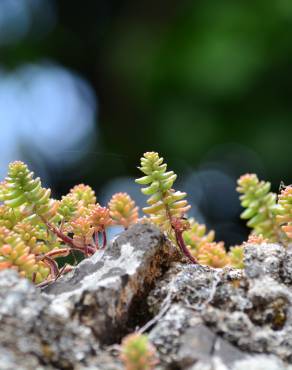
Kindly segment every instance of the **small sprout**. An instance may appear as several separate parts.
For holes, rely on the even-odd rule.
[[[141,159],[141,167],[139,168],[146,176],[140,178],[136,180],[137,183],[143,185],[148,185],[141,189],[142,193],[150,197],[147,201],[149,206],[143,209],[144,213],[150,216],[151,220],[160,226],[168,232],[172,229],[171,224],[173,217],[183,217],[186,212],[190,209],[190,205],[184,199],[187,194],[179,191],[174,191],[172,187],[177,176],[173,171],[167,171],[167,164],[163,163],[163,158],[159,157],[158,153],[154,152],[147,152]]]
[[[247,242],[244,243],[247,244],[260,244],[267,243],[268,241],[268,239],[264,238],[263,235],[258,235],[251,233],[248,238]]]
[[[82,203],[82,205],[86,207],[92,204],[95,204],[96,202],[96,198],[95,194],[93,190],[90,186],[82,184],[80,184],[75,186],[70,190],[70,194],[74,197],[73,198]]]
[[[88,219],[95,233],[95,238],[97,245],[98,243],[98,233],[102,233],[103,243],[102,247],[105,248],[105,247],[107,243],[106,232],[106,228],[107,228],[113,224],[113,222],[110,216],[110,212],[108,208],[104,207],[102,207],[98,204],[91,208],[90,215],[89,213]]]
[[[270,191],[271,186],[269,182],[259,181],[257,176],[254,174],[247,174],[239,177],[237,190],[240,194],[241,205],[247,209],[241,214],[241,218],[249,220],[247,226],[251,227],[257,235],[262,235],[272,241],[277,239],[278,233],[275,221],[276,195]]]
[[[126,370],[153,370],[158,362],[158,358],[155,347],[151,344],[147,336],[142,334],[134,333],[124,338],[122,342],[121,349],[121,358],[124,364]]]
[[[230,263],[231,266],[238,269],[243,269],[244,267],[244,247],[242,246],[233,246],[235,247],[231,247],[228,254],[229,255]]]
[[[92,226],[88,217],[78,217],[70,223],[71,228],[71,232],[74,234],[73,239],[76,245],[80,247],[84,246],[85,245],[91,244],[92,240],[92,236],[94,232],[94,228]]]
[[[117,225],[121,225],[125,228],[127,228],[132,224],[136,223],[138,219],[138,207],[136,207],[135,203],[130,196],[126,193],[115,193],[112,197],[108,205],[110,211],[110,215],[113,221]]]
[[[111,226],[113,222],[110,216],[110,212],[108,208],[100,206],[99,203],[91,208],[90,213],[88,217],[88,219],[94,229],[95,232],[100,232],[104,231],[107,227]]]
[[[198,261],[200,264],[205,265],[216,268],[221,268],[229,264],[230,262],[229,256],[227,254],[223,242],[215,243],[217,242],[213,242],[211,243],[207,243],[200,247],[200,248],[197,255]]]
[[[62,197],[61,201],[59,203],[57,212],[62,222],[68,222],[70,221],[76,216],[78,208],[78,202],[76,198],[71,194]]]
[[[16,208],[24,205],[33,207],[35,214],[43,217],[49,210],[50,189],[42,188],[40,178],[34,178],[34,175],[22,161],[14,161],[9,166],[8,174],[1,189],[1,199],[5,205],[11,208]]]

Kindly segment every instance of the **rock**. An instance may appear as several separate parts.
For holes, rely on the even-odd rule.
[[[121,235],[103,251],[80,263],[76,269],[45,289],[42,293],[27,280],[19,278],[13,271],[7,270],[0,273],[0,296],[1,300],[0,311],[0,352],[1,356],[0,369],[40,369],[47,368],[78,369],[96,368],[103,364],[103,369],[119,369],[119,362],[101,348],[101,344],[118,342],[124,334],[134,329],[137,320],[148,320],[147,304],[143,304],[144,299],[155,280],[168,265],[172,258],[170,253],[172,248],[158,229],[150,225],[135,225]]]
[[[75,270],[47,288],[43,291],[52,297],[51,309],[66,318],[71,318],[91,328],[101,343],[106,344],[111,344],[119,341],[124,334],[129,331],[129,327],[135,330],[136,320],[140,321],[139,316],[148,319],[147,305],[143,303],[154,281],[171,262],[171,247],[159,230],[151,225],[137,224],[119,236],[107,249],[80,263]]]
[[[249,278],[256,278],[263,275],[268,275],[276,280],[281,281],[280,274],[281,269],[283,263],[285,259],[286,251],[284,247],[280,245],[276,244],[270,244],[264,243],[260,245],[256,244],[245,244],[245,267],[246,273]]]
[[[285,362],[292,362],[292,343],[291,288],[285,284],[287,277],[283,274],[284,259],[287,263],[286,251],[282,246],[273,244],[247,245],[245,249],[246,268],[244,272],[230,269],[212,269],[207,267],[190,265],[176,264],[172,267],[168,271],[149,294],[148,301],[155,314],[159,316],[159,306],[161,311],[168,302],[169,310],[159,321],[150,333],[150,337],[157,346],[164,364],[175,363],[178,369],[190,368],[195,369],[207,368],[231,369],[247,356],[254,358],[254,352],[272,354],[267,360],[272,358],[277,360],[286,369]],[[221,343],[221,348],[229,349],[215,352],[215,343]]]
[[[123,370],[119,357],[119,344],[122,337],[136,329],[149,334],[149,338],[157,348],[160,360],[157,370],[245,370],[249,368],[253,370],[292,370],[292,292],[291,287],[292,251],[276,244],[245,245],[245,271],[230,268],[218,269],[185,263],[183,258],[179,259],[173,246],[158,229],[148,224],[137,224],[117,237],[106,249],[83,261],[72,271],[41,291],[28,281],[18,277],[14,271],[8,270],[0,272],[0,370],[45,370],[67,369],[72,370]]]
[[[282,278],[284,283],[290,285],[292,282],[292,245],[290,245],[286,250],[285,258],[283,258],[282,265]]]
[[[255,355],[253,356],[249,356],[243,360],[240,360],[235,363],[232,370],[244,370],[248,369],[255,370],[292,370],[292,367],[284,364],[281,360],[274,356],[260,355]]]

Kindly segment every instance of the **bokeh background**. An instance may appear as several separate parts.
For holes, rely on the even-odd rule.
[[[142,152],[153,150],[159,151],[179,176],[176,187],[188,192],[192,208],[191,214],[217,231],[217,239],[224,239],[228,245],[240,242],[247,234],[247,229],[239,219],[240,207],[235,189],[237,176],[245,172],[257,172],[260,177],[272,181],[274,191],[278,190],[281,181],[287,184],[292,182],[291,160],[292,116],[292,2],[288,0],[219,0],[149,0],[145,1],[121,0],[63,1],[43,0],[0,0],[0,176],[5,177],[9,161],[19,159],[24,161],[52,188],[54,196],[59,197],[80,181],[95,188],[100,203],[106,203],[114,191],[128,191],[142,207],[145,200],[132,180],[140,174],[137,168]]]

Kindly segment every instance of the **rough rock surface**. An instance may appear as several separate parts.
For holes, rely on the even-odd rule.
[[[137,224],[114,240],[106,249],[85,260],[73,271],[41,291],[26,280],[20,278],[12,271],[7,270],[0,273],[0,370],[55,369],[83,370],[87,369],[118,370],[123,368],[118,357],[118,344],[124,335],[136,329],[147,333],[158,350],[160,361],[157,369],[218,370],[276,370],[292,369],[292,251],[275,244],[245,245],[245,270],[225,269],[214,269],[202,266],[188,264],[182,260],[178,261],[177,254],[172,246],[154,226]]]

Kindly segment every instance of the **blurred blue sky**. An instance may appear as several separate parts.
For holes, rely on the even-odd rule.
[[[59,66],[49,63],[40,63],[42,64],[26,65],[12,72],[0,72],[0,119],[2,142],[0,149],[0,172],[2,177],[10,160],[25,159],[28,151],[32,153],[35,162],[41,159],[56,166],[65,166],[82,158],[91,146],[92,141],[97,134],[96,117],[96,98],[93,91],[87,82],[75,74]]]

